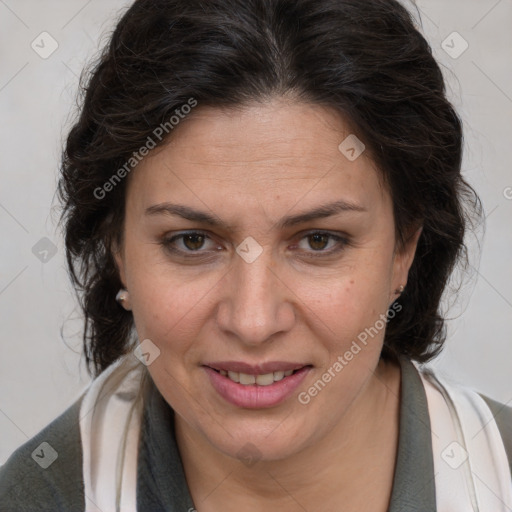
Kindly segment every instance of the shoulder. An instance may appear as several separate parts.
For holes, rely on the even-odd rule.
[[[0,502],[2,506],[2,512],[63,511],[75,511],[84,510],[85,506],[83,487],[81,437],[80,439],[79,417],[80,407],[83,398],[83,394],[79,399],[36,435],[17,449],[0,469]]]
[[[496,401],[480,393],[480,395],[490,409],[492,413],[501,434],[512,472],[512,407]]]
[[[479,396],[489,408],[499,430],[512,474],[512,407],[494,400],[481,393],[479,393],[470,387],[455,383],[452,383],[458,388],[473,395]],[[428,366],[421,365],[403,357],[402,360],[402,375],[405,379],[414,389],[416,399],[422,398],[424,394],[424,386],[418,384],[427,376],[432,375],[436,379],[441,378],[445,386],[450,383],[444,380],[444,376],[440,376]]]

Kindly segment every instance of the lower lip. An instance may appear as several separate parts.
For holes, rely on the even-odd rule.
[[[311,367],[304,367],[289,376],[282,379],[268,386],[250,385],[245,385],[237,383],[219,373],[211,368],[206,366],[204,367],[214,389],[228,402],[238,407],[254,409],[273,407],[281,403],[293,394],[304,379]]]

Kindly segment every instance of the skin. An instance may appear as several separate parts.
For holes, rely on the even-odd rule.
[[[348,124],[331,109],[276,97],[265,102],[227,110],[200,106],[179,125],[169,143],[151,153],[128,178],[123,244],[114,251],[121,279],[129,293],[124,305],[132,311],[140,340],[149,338],[161,351],[148,369],[159,391],[175,411],[176,436],[191,493],[198,511],[267,511],[271,505],[284,511],[387,510],[392,489],[399,425],[400,370],[396,364],[381,362],[383,328],[306,406],[297,400],[297,394],[310,388],[350,347],[359,334],[377,322],[397,296],[396,289],[406,283],[420,231],[413,233],[405,247],[397,247],[391,198],[366,152],[351,163],[337,147],[351,132]],[[297,393],[278,406],[255,410],[237,407],[225,401],[212,387],[201,364],[225,359],[249,362],[290,361],[313,365]],[[361,206],[365,211],[348,211],[281,229],[279,220],[341,199]],[[147,208],[167,202],[202,210],[229,225],[226,229],[164,213],[146,215]],[[196,229],[208,235],[203,244],[179,239],[171,245],[185,254],[172,254],[163,242],[171,236]],[[264,250],[254,262],[246,263],[235,250],[250,235]],[[325,231],[348,238],[344,246],[329,238],[311,239],[311,231]],[[238,459],[247,454],[249,440],[257,456],[251,466]],[[193,250],[203,253],[194,259]]]

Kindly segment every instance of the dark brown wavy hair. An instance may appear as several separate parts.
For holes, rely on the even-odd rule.
[[[63,206],[62,218],[69,270],[85,316],[84,350],[88,371],[95,376],[132,348],[135,337],[132,314],[119,306],[114,297],[122,286],[112,253],[113,244],[120,243],[124,216],[126,179],[118,180],[107,194],[97,192],[153,136],[155,129],[193,98],[200,105],[229,107],[287,94],[301,101],[328,106],[342,114],[362,140],[388,186],[393,200],[397,241],[402,245],[412,226],[423,226],[405,292],[397,299],[403,308],[387,324],[382,357],[401,354],[423,363],[438,354],[446,338],[445,322],[440,307],[441,297],[457,261],[467,266],[467,251],[463,241],[467,223],[482,214],[479,198],[461,176],[462,122],[447,98],[442,73],[409,10],[394,0],[137,0],[121,17],[99,59],[81,76],[81,108],[64,147],[58,193]]]

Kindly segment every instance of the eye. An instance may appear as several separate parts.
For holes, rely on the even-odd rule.
[[[200,249],[204,246],[205,240],[206,239],[205,235],[198,233],[193,233],[191,234],[181,235],[181,239],[185,247],[193,251]]]
[[[162,241],[162,245],[170,252],[184,254],[189,253],[197,253],[202,254],[214,250],[220,250],[219,246],[213,242],[213,240],[206,234],[202,232],[185,232],[187,233],[182,233],[166,238]],[[206,250],[201,250],[206,248]]]
[[[326,249],[331,239],[329,235],[324,233],[315,233],[309,235],[306,237],[308,244],[310,248],[316,251],[318,250],[322,250]]]
[[[344,237],[327,232],[310,232],[303,237],[297,245],[298,248],[307,253],[309,252],[311,256],[316,256],[329,255],[341,251],[348,243],[348,239]]]

